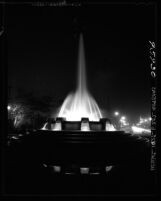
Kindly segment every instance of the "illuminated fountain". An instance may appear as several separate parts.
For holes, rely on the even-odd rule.
[[[102,116],[101,112],[96,102],[92,96],[90,94],[87,88],[86,80],[85,63],[85,59],[83,41],[83,37],[81,34],[80,38],[79,47],[79,51],[78,70],[78,84],[76,92],[74,93],[69,94],[65,100],[61,108],[58,116],[66,118],[66,120],[71,121],[80,121],[82,117],[85,118],[89,118],[90,121],[99,121]]]
[[[75,130],[88,131],[92,129],[89,127],[95,127],[97,131],[98,126],[100,131],[101,130],[114,131],[115,129],[112,124],[104,119],[103,118],[100,110],[96,102],[92,96],[89,92],[87,88],[86,78],[85,57],[84,51],[83,38],[82,33],[80,36],[79,45],[78,66],[78,79],[77,88],[75,92],[68,95],[64,101],[57,116],[56,120],[51,130],[67,130],[65,129],[67,128],[63,129],[62,126],[63,122],[68,122],[68,126],[72,121],[72,127],[73,129],[75,124],[76,126]],[[47,125],[46,123],[42,129],[45,130]],[[93,123],[94,125],[92,126],[89,125]],[[81,125],[79,126],[80,121]]]

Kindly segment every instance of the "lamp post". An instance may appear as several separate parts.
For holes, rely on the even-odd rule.
[[[115,119],[116,123],[117,130],[121,129],[120,128],[119,119],[118,119],[120,115],[119,111],[115,111],[114,114]]]

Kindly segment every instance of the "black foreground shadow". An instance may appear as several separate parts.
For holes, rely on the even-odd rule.
[[[16,139],[12,137],[7,141],[5,156],[5,190],[6,194],[31,195],[67,195],[71,194],[74,195],[85,195],[89,194],[94,195],[99,194],[109,195],[113,194],[116,195],[147,194],[147,195],[155,193],[156,185],[154,174],[150,169],[150,164],[151,150],[150,143],[147,138],[139,138],[123,132],[95,132],[81,133],[80,131],[76,132],[46,131],[39,130],[28,134],[24,134]],[[89,167],[90,169],[89,174],[80,174],[80,167]],[[62,167],[60,172],[54,172],[54,166]],[[104,168],[108,166],[112,166],[111,170],[107,172]],[[95,173],[99,174],[91,174],[93,169]]]

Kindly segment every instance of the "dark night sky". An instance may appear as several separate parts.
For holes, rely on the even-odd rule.
[[[132,118],[146,115],[150,115],[150,89],[150,73],[149,50],[149,40],[154,40],[154,29],[155,25],[154,14],[154,5],[130,4],[115,5],[108,4],[100,5],[92,5],[77,7],[69,7],[71,6],[62,7],[46,6],[42,7],[22,5],[11,5],[6,8],[8,43],[8,81],[10,86],[24,88],[25,90],[32,91],[38,96],[48,95],[64,99],[68,93],[75,89],[76,85],[77,62],[79,33],[82,31],[84,38],[85,54],[86,58],[87,80],[91,92],[98,104],[103,109],[111,109],[111,111],[118,110],[124,114]]]

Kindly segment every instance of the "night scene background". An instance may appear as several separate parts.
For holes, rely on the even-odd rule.
[[[76,89],[77,83],[78,50],[80,33],[83,33],[87,79],[87,84],[90,92],[96,101],[103,114],[103,117],[108,117],[117,124],[119,120],[115,112],[118,111],[119,115],[126,116],[131,126],[139,121],[140,117],[145,118],[150,118],[151,112],[151,85],[149,53],[149,41],[155,39],[155,6],[152,4],[106,4],[92,3],[80,4],[78,3],[73,6],[69,3],[64,5],[55,4],[51,5],[47,4],[42,5],[41,4],[8,4],[5,9],[5,13],[7,33],[7,55],[8,77],[8,118],[9,122],[8,127],[9,135],[33,129],[40,129],[49,117],[55,117],[63,102],[68,94]],[[12,189],[12,183],[9,188],[8,192],[17,191]],[[148,123],[148,129],[150,126],[150,120],[147,119]],[[13,173],[8,174],[13,178]],[[150,187],[144,190],[148,192]],[[152,180],[148,180],[148,184]]]
[[[137,121],[140,116],[149,116],[151,107],[150,96],[150,88],[151,86],[150,79],[149,56],[148,41],[154,37],[154,28],[155,24],[154,17],[154,10],[153,6],[141,5],[128,5],[124,4],[120,5],[105,4],[101,5],[90,5],[74,7],[69,6],[65,7],[44,6],[44,7],[21,5],[8,6],[7,12],[8,48],[8,86],[12,87],[12,91],[20,89],[26,92],[30,92],[38,98],[42,99],[43,96],[49,96],[57,103],[55,107],[60,107],[67,94],[76,88],[76,83],[79,35],[82,31],[84,39],[87,76],[87,80],[90,91],[101,109],[110,110],[111,113],[114,110],[118,110],[127,115],[134,121]]]

